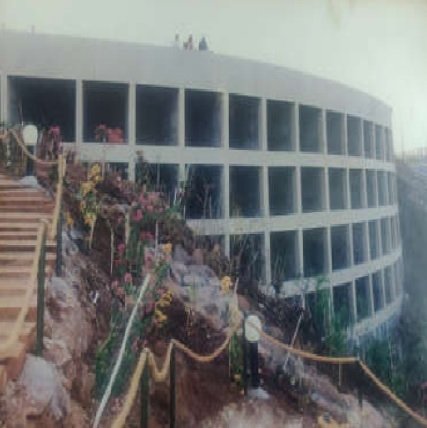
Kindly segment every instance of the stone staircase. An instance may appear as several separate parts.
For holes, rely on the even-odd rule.
[[[8,334],[13,328],[23,303],[24,296],[30,285],[30,278],[35,256],[38,229],[41,219],[47,219],[50,225],[53,215],[55,202],[53,198],[49,197],[44,190],[24,185],[18,181],[0,173],[0,347],[8,338]],[[37,306],[37,287],[34,287],[34,292],[24,324],[14,345],[4,355],[0,355],[0,393],[3,390],[8,380],[17,378],[21,371],[25,360],[26,353],[33,348],[35,341]],[[56,254],[56,243],[49,240],[48,232],[46,246],[46,272],[48,276],[54,269]]]

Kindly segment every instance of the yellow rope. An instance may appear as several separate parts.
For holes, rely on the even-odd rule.
[[[66,159],[64,155],[60,154],[58,160],[58,183],[56,191],[54,212],[51,226],[50,235],[50,239],[53,240],[56,238],[58,221],[59,221],[59,217],[61,213],[61,208],[63,192],[63,180],[65,175],[66,169]]]
[[[250,323],[253,328],[258,331],[263,338],[273,344],[285,350],[290,353],[312,361],[327,363],[336,364],[352,364],[357,363],[358,359],[354,357],[331,357],[314,354],[303,350],[292,347],[281,342],[275,338],[269,335],[260,329],[257,328],[254,324]]]
[[[379,380],[376,376],[363,362],[359,360],[359,365],[364,372],[374,383],[381,391],[401,409],[423,426],[427,428],[427,419],[423,417],[410,408],[405,402],[398,397],[385,385]]]
[[[127,417],[130,411],[138,391],[139,382],[143,372],[147,359],[147,351],[145,348],[141,353],[136,368],[132,377],[128,391],[120,413],[116,416],[112,424],[112,428],[120,428],[124,426]]]
[[[212,361],[220,355],[227,347],[232,337],[237,331],[240,327],[241,323],[241,317],[238,317],[238,323],[236,318],[234,321],[235,326],[231,327],[225,339],[221,345],[215,350],[211,353],[207,355],[202,355],[195,352],[181,342],[175,339],[172,339],[173,344],[179,349],[194,360],[201,363],[207,363]]]
[[[251,324],[254,329],[258,330],[262,337],[271,343],[293,354],[312,361],[335,364],[353,364],[357,363],[363,371],[383,393],[401,409],[418,422],[425,427],[427,427],[427,419],[423,417],[410,408],[405,402],[398,397],[383,383],[375,375],[360,359],[353,357],[330,357],[322,356],[297,349],[284,344],[256,327],[255,325]]]
[[[58,160],[47,161],[39,158],[31,153],[26,146],[19,135],[14,129],[10,129],[8,132],[13,136],[16,142],[17,142],[24,154],[35,162],[40,164],[41,165],[54,165],[58,164]],[[5,134],[0,135],[0,140],[3,140],[7,135],[7,133],[3,133]]]
[[[168,346],[168,347],[162,368],[159,370],[155,360],[154,354],[150,351],[148,351],[148,363],[153,379],[157,382],[161,382],[165,381],[169,373],[170,367],[171,358],[171,354],[173,349],[173,342],[171,341]]]
[[[423,417],[414,411],[391,391],[387,386],[383,384],[365,364],[356,357],[331,357],[323,356],[297,349],[283,343],[252,325],[256,329],[258,330],[262,337],[271,343],[293,354],[312,361],[335,364],[359,364],[364,373],[368,376],[381,391],[401,409],[423,426],[427,428],[427,419]],[[147,357],[153,378],[157,382],[165,381],[170,368],[170,358],[173,346],[175,346],[195,361],[202,363],[206,363],[210,362],[220,355],[226,348],[233,335],[239,328],[241,319],[230,330],[230,331],[221,345],[209,355],[202,355],[195,352],[178,340],[172,339],[169,345],[161,371],[158,368],[153,355],[150,350],[144,349],[141,354],[140,359],[144,356],[144,364]],[[128,392],[122,409],[120,413],[116,418],[112,426],[114,428],[119,428],[123,427],[136,395],[136,391],[142,372],[143,367],[138,364],[131,381],[131,385]]]
[[[169,373],[170,367],[171,353],[174,346],[196,361],[202,363],[207,363],[212,361],[220,355],[227,347],[232,337],[240,327],[241,323],[241,318],[240,313],[234,305],[230,307],[231,313],[231,323],[234,327],[231,327],[225,339],[221,345],[211,353],[207,355],[202,355],[193,351],[181,342],[173,338],[169,343],[164,362],[160,370],[157,366],[154,355],[149,349],[144,349],[141,354],[140,361],[144,353],[144,365],[147,359],[150,369],[150,371],[155,382],[161,382],[165,381]],[[127,417],[134,401],[136,394],[136,389],[142,374],[142,370],[139,363],[132,376],[129,389],[126,395],[125,401],[121,410],[112,424],[112,428],[120,428],[124,426]]]

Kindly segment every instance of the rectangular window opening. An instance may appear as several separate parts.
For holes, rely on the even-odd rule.
[[[186,145],[194,147],[219,147],[221,144],[221,102],[222,98],[220,93],[196,90],[185,90],[185,121]]]
[[[270,215],[284,215],[294,213],[296,210],[296,180],[295,182],[296,171],[295,167],[268,167],[269,189],[269,207]]]
[[[170,146],[177,145],[178,136],[178,89],[144,85],[137,85],[136,90],[136,144]]]
[[[231,217],[257,217],[262,214],[261,205],[261,168],[253,166],[230,166],[230,213]]]
[[[259,123],[260,115],[260,99],[253,97],[229,94],[229,146],[233,149],[248,149],[250,150],[259,149],[259,137],[260,127]]]
[[[75,142],[76,138],[75,132],[76,124],[76,82],[71,80],[20,77],[12,76],[8,80],[9,104],[9,121],[14,124],[19,123],[35,125],[39,131],[43,129],[48,131],[50,127],[59,126],[63,142]]]
[[[267,100],[267,136],[268,150],[273,151],[290,151],[295,150],[293,139],[293,128],[294,106],[292,103],[288,102],[272,100]]]

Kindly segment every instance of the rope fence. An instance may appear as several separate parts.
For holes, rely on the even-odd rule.
[[[4,141],[7,137],[11,135],[18,144],[23,152],[28,158],[41,165],[50,166],[56,165],[60,162],[57,160],[47,160],[41,159],[36,156],[29,151],[25,143],[20,136],[17,131],[13,129],[9,129],[8,131],[3,132],[0,136],[0,141]]]
[[[161,382],[166,381],[170,368],[171,355],[174,347],[180,350],[193,360],[200,363],[209,363],[219,356],[227,347],[232,337],[239,329],[242,323],[242,317],[239,311],[239,317],[232,316],[232,323],[230,324],[229,331],[224,341],[213,351],[207,355],[202,355],[192,350],[181,342],[175,339],[170,340],[165,356],[164,362],[160,370],[155,361],[154,354],[147,348],[143,348],[136,368],[131,379],[129,388],[122,407],[119,413],[113,421],[112,428],[121,428],[124,426],[136,397],[140,380],[147,361],[152,377],[155,382]],[[390,390],[359,358],[353,357],[333,357],[323,356],[292,347],[283,343],[260,329],[255,325],[251,323],[251,327],[258,331],[263,339],[280,348],[298,357],[315,362],[326,363],[336,365],[344,365],[357,364],[378,389],[383,393],[404,412],[415,420],[423,427],[427,427],[427,419],[422,416],[413,410]],[[238,311],[237,307],[234,308]]]
[[[119,371],[124,355],[128,338],[141,301],[149,285],[150,275],[148,274],[145,278],[143,283],[139,291],[138,296],[126,327],[123,339],[117,359],[111,376],[105,392],[103,396],[99,407],[95,416],[95,420],[93,426],[94,428],[98,427],[102,416],[111,394],[112,388],[115,380]],[[145,360],[144,363],[145,366]]]

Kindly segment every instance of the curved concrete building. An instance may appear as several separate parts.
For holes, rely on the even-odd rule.
[[[233,257],[237,243],[250,242],[256,261],[246,257],[246,262],[254,266],[253,274],[265,285],[275,284],[283,296],[291,297],[305,292],[309,301],[319,275],[328,279],[324,284],[330,291],[335,312],[343,312],[355,336],[378,333],[397,316],[401,304],[403,271],[392,141],[390,108],[368,95],[337,83],[276,66],[204,52],[65,37],[3,32],[0,39],[1,119],[11,122],[31,122],[41,126],[60,125],[67,146],[76,150],[83,161],[100,161],[133,179],[140,173],[136,164],[137,153],[142,150],[145,158],[155,166],[154,181],[170,190],[185,177],[192,185],[186,209],[188,222],[199,234],[219,237],[227,253]],[[124,143],[95,143],[95,129],[100,123],[123,130]]]

